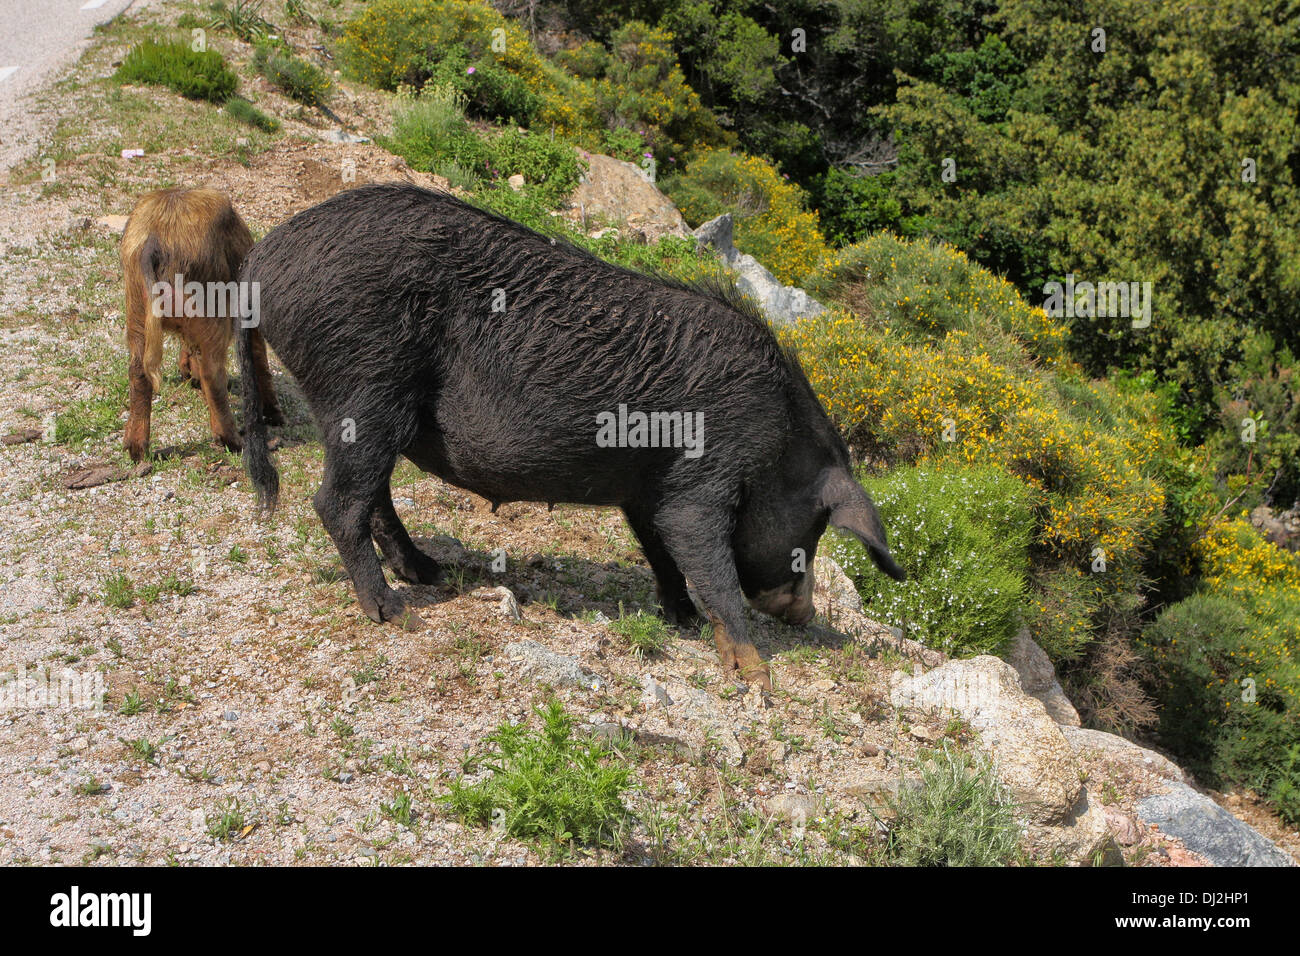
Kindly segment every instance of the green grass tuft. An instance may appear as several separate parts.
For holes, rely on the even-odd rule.
[[[921,786],[903,789],[890,805],[897,815],[889,830],[887,853],[894,864],[916,866],[993,866],[1006,864],[1018,852],[1019,829],[1014,818],[1014,805],[985,758],[966,755],[947,743],[942,750],[934,752],[923,765]]]
[[[238,78],[225,64],[224,58],[216,51],[193,51],[188,44],[180,42],[161,43],[147,39],[130,51],[115,75],[122,83],[143,83],[165,86],[188,98],[223,103],[233,95],[238,85]]]
[[[613,842],[621,832],[627,814],[620,797],[629,784],[632,769],[611,756],[597,744],[572,739],[572,719],[554,699],[547,706],[534,709],[542,721],[541,729],[533,730],[525,724],[503,724],[485,739],[488,752],[467,762],[468,773],[484,767],[492,773],[474,785],[454,780],[449,794],[441,798],[465,823],[494,826],[514,838],[561,844],[597,845]]]

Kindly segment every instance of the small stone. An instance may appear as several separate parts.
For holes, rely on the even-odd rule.
[[[822,811],[822,798],[815,795],[788,793],[784,793],[773,798],[769,803],[769,809],[773,814],[796,824],[804,824],[820,815]]]
[[[124,232],[128,217],[124,215],[109,215],[97,218],[95,223],[111,232],[120,234]]]
[[[511,189],[517,192],[521,191],[524,187],[525,183],[525,177],[521,174],[515,174],[508,177],[507,182]]]
[[[1140,841],[1141,835],[1135,819],[1114,805],[1107,805],[1102,808],[1106,822],[1116,842],[1122,846],[1131,846]]]
[[[647,674],[642,677],[643,688],[640,702],[648,709],[656,706],[667,707],[672,705],[672,701],[665,686],[657,681],[652,675]]]

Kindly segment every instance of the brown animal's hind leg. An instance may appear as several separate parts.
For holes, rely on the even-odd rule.
[[[229,406],[227,370],[225,364],[225,351],[210,347],[206,342],[197,357],[204,396],[208,407],[211,431],[215,439],[232,452],[239,452],[243,446]]]
[[[128,374],[129,384],[129,403],[128,418],[124,433],[124,446],[132,460],[139,462],[147,457],[150,439],[151,405],[153,394],[152,384],[144,371],[142,356],[142,342],[138,350],[135,343],[129,343],[130,354]]]
[[[394,508],[389,483],[385,482],[370,517],[370,526],[372,537],[379,546],[393,571],[402,579],[412,584],[435,585],[442,578],[439,563],[419,549],[412,540]]]
[[[274,426],[283,425],[284,419],[275,392],[270,371],[265,340],[258,329],[253,328],[250,338],[255,371],[264,409],[263,418],[266,424]]]
[[[701,601],[713,624],[718,653],[725,670],[739,670],[743,679],[757,683],[764,690],[771,690],[770,669],[748,638],[741,590],[729,538],[729,529],[722,526],[715,508],[678,506],[661,512],[656,523],[668,551],[679,567],[692,582]]]
[[[192,388],[199,389],[201,385],[198,362],[191,354],[188,346],[182,345],[178,362],[178,370],[183,381],[187,382]]]

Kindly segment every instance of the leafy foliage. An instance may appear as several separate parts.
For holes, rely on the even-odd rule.
[[[284,52],[270,44],[264,43],[256,47],[253,60],[255,69],[274,85],[295,100],[311,107],[327,106],[332,93],[333,84],[327,75],[319,68],[305,60]]]
[[[798,282],[815,267],[827,251],[819,232],[817,212],[807,210],[804,191],[784,179],[774,166],[759,158],[713,148],[697,153],[684,173],[666,180],[662,186],[679,207],[688,223],[696,225],[729,211],[733,216],[736,247],[764,262],[784,283]]]
[[[620,832],[626,813],[621,798],[631,779],[631,768],[617,761],[595,743],[581,742],[572,738],[572,719],[554,699],[545,707],[534,708],[542,727],[534,731],[525,724],[503,724],[485,739],[488,752],[471,760],[467,772],[487,770],[490,774],[477,783],[467,784],[461,779],[454,780],[444,801],[464,822],[482,825],[493,824],[512,837],[561,844],[573,841],[586,846],[609,842]]]
[[[857,584],[869,614],[878,621],[904,629],[907,636],[956,655],[997,654],[1005,648],[1025,617],[1025,595],[1033,502],[1029,487],[998,468],[961,466],[945,472],[905,466],[866,484],[882,516],[892,553],[909,575],[903,584],[884,580],[856,538],[836,536],[829,552]]]
[[[1218,521],[1198,546],[1205,571],[1201,591],[1165,610],[1143,634],[1142,643],[1154,662],[1157,675],[1153,688],[1160,701],[1160,735],[1209,783],[1249,787],[1271,798],[1290,823],[1300,822],[1300,666],[1300,566],[1295,557],[1264,540],[1244,517]]]

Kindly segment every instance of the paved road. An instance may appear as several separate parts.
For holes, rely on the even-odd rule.
[[[6,170],[36,146],[40,126],[28,113],[24,99],[52,77],[58,69],[75,60],[96,25],[107,21],[132,5],[133,0],[0,0],[0,171]]]

